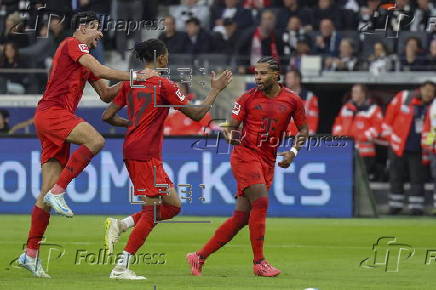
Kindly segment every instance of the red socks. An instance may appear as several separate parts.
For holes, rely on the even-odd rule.
[[[27,255],[35,258],[38,250],[40,246],[40,242],[42,239],[49,223],[50,215],[49,213],[40,208],[35,205],[33,208],[31,218],[31,225],[28,236],[26,252]]]
[[[127,244],[124,249],[127,252],[131,254],[135,254],[139,248],[143,245],[147,237],[155,226],[154,219],[154,210],[153,206],[144,206],[142,212],[141,216],[139,220],[135,225],[131,233]]]
[[[65,167],[62,171],[58,180],[55,184],[59,187],[54,186],[54,194],[59,194],[63,192],[66,188],[69,183],[82,172],[84,168],[88,165],[94,155],[86,146],[82,145],[75,151],[69,159]]]
[[[166,204],[161,204],[158,208],[159,213],[158,220],[165,220],[170,219],[177,215],[180,211],[181,210],[180,207],[178,207]]]
[[[250,237],[254,258],[254,263],[258,263],[264,259],[263,249],[265,230],[266,219],[268,206],[268,197],[260,197],[251,204],[251,208],[249,222]]]
[[[213,253],[223,246],[228,242],[248,223],[249,217],[249,212],[238,211],[234,211],[233,216],[228,219],[215,231],[215,235],[207,242],[201,250],[196,253],[204,259],[205,259],[211,254]]]

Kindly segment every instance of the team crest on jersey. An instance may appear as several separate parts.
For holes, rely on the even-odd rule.
[[[177,97],[182,101],[186,100],[185,99],[185,96],[180,90],[179,88],[176,92]]]
[[[87,45],[85,44],[79,44],[78,46],[80,50],[81,51],[85,53],[89,53],[89,49]]]
[[[238,115],[240,111],[241,107],[241,105],[236,102],[235,101],[232,111],[233,114]]]

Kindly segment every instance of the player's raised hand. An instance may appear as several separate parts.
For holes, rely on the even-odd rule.
[[[136,80],[140,81],[144,81],[148,79],[149,78],[156,76],[160,76],[159,72],[149,68],[145,68],[145,69],[138,72],[137,71],[137,75]]]
[[[214,89],[222,90],[227,87],[227,85],[231,83],[232,79],[232,73],[230,70],[226,70],[223,72],[217,77],[215,72],[213,71],[211,72],[212,76],[211,81],[211,88]]]
[[[278,165],[283,168],[288,168],[293,161],[295,157],[294,153],[290,151],[283,151],[285,152],[280,152],[276,155],[281,156],[283,156],[282,162],[281,160],[278,164]]]

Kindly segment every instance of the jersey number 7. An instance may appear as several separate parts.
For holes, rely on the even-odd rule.
[[[135,128],[136,127],[141,119],[145,111],[152,100],[152,94],[150,93],[146,93],[141,91],[136,93],[136,98],[133,93],[134,92],[130,91],[128,96],[129,108],[129,128],[132,124]],[[135,110],[135,107],[138,108],[138,106],[135,106],[135,102],[138,102],[139,108],[138,110]]]

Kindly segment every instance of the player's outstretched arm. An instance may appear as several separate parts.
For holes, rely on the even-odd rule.
[[[121,127],[128,127],[129,125],[129,120],[128,120],[117,115],[117,114],[121,109],[122,107],[113,103],[111,103],[102,114],[102,120],[112,125],[112,126]]]
[[[90,54],[83,54],[79,59],[79,63],[89,69],[97,78],[101,78],[109,80],[122,81],[130,81],[130,72],[114,70],[102,64]],[[134,76],[137,76],[132,80],[144,81],[149,78],[153,76],[159,76],[158,72],[154,71],[150,69],[146,69],[140,72],[135,72]]]
[[[215,101],[216,97],[220,94],[222,90],[226,88],[228,84],[232,81],[232,73],[230,70],[226,70],[217,77],[216,78],[215,72],[212,71],[211,85],[211,89],[208,94],[205,100],[201,103],[201,107],[184,107],[180,109],[184,114],[190,118],[195,121],[200,121],[206,114]]]
[[[122,83],[120,82],[112,86],[108,86],[107,82],[102,79],[98,79],[100,80],[90,82],[94,89],[98,94],[99,95],[101,100],[106,103],[110,103],[117,94],[120,87],[121,87]]]

